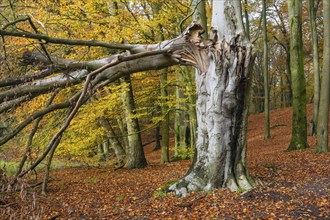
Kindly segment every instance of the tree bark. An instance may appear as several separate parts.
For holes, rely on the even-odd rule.
[[[128,88],[125,94],[123,101],[123,105],[127,123],[128,140],[129,144],[127,154],[126,168],[142,168],[148,165],[145,157],[140,134],[140,129],[138,119],[134,117],[135,111],[135,105],[130,77],[129,75],[120,80],[128,84]]]
[[[267,15],[266,17],[267,11],[266,0],[263,0],[262,5],[263,3],[263,49],[264,47],[263,56],[263,63],[264,83],[264,124],[265,128],[264,135],[264,139],[266,140],[270,139],[270,130],[269,101],[269,72],[268,61],[269,63],[268,56],[268,50],[267,21]]]
[[[313,113],[312,118],[310,122],[312,127],[311,131],[311,135],[315,135],[316,133],[317,124],[319,108],[320,98],[320,72],[319,67],[318,38],[317,34],[316,15],[317,9],[315,6],[315,1],[313,0],[308,0],[308,8],[310,16],[310,22],[312,45],[313,61],[314,79],[314,83],[313,104]]]
[[[244,0],[244,8],[243,6],[244,10],[245,25],[245,29],[247,37],[250,39],[250,22],[249,18],[248,5],[248,0]]]
[[[253,63],[253,58],[252,47],[244,34],[244,29],[242,20],[239,0],[213,1],[213,38],[212,36],[213,45],[204,49],[199,48],[192,51],[198,63],[198,68],[199,72],[196,76],[196,85],[197,99],[196,104],[198,129],[197,127],[196,157],[188,173],[180,180],[169,188],[180,196],[186,195],[188,191],[205,190],[210,190],[214,188],[226,187],[236,191],[247,190],[252,189],[252,184],[248,176],[246,168],[246,132],[248,108],[248,97],[250,81],[250,74]]]
[[[321,86],[320,101],[319,112],[318,116],[317,135],[317,147],[316,152],[328,152],[328,137],[329,131],[328,133],[329,110],[330,88],[330,2],[327,0],[323,0],[323,6],[324,28],[324,38],[323,61],[323,70]]]
[[[307,142],[307,130],[306,107],[306,86],[304,72],[303,52],[302,33],[302,4],[301,0],[289,0],[288,3],[289,11],[290,33],[290,64],[292,84],[293,99],[292,102],[293,111],[292,118],[292,135],[290,144],[287,150],[289,151],[293,150],[304,149],[308,147]]]
[[[161,95],[161,103],[162,101],[161,107],[161,111],[163,119],[161,123],[162,142],[161,147],[161,163],[165,163],[169,162],[169,109],[167,101],[168,99],[167,78],[167,69],[165,69],[161,71],[160,79]]]

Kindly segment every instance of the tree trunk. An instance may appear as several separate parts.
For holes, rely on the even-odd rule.
[[[206,12],[206,1],[204,0],[193,0],[192,3],[192,7],[196,9],[195,10],[193,16],[193,21],[199,24],[200,24],[204,31],[201,36],[205,39],[208,39],[207,19]]]
[[[263,0],[262,5],[263,3],[263,45],[264,49],[263,54],[263,63],[264,83],[264,124],[265,128],[264,135],[264,139],[266,140],[270,139],[270,129],[269,108],[269,72],[268,61],[269,63],[268,56],[268,44],[267,27],[266,12],[267,14],[266,0]]]
[[[110,147],[109,141],[107,138],[106,141],[105,139],[103,143],[102,146],[103,144],[103,149],[105,156],[106,160],[108,160],[109,156],[109,145]]]
[[[181,84],[177,83],[179,84],[175,87],[176,103],[176,108],[174,118],[174,136],[175,140],[174,155],[175,158],[178,158],[179,154],[180,148],[184,147],[182,141],[183,137],[181,132],[183,124],[182,115],[184,114],[181,101],[179,101],[183,98],[183,94],[181,90],[180,91]],[[176,73],[176,78],[179,80],[177,81],[181,81],[182,77],[180,72]]]
[[[291,58],[290,51],[286,50],[285,51],[287,55],[286,58],[286,67],[287,69],[286,80],[288,88],[288,90],[286,94],[287,96],[287,100],[286,107],[292,106],[293,93],[292,88],[292,80],[291,75],[292,77],[291,70]]]
[[[156,126],[155,133],[155,139],[156,145],[154,149],[154,151],[162,149],[161,148],[161,137],[160,130],[160,126],[159,122]]]
[[[168,100],[167,81],[167,69],[165,69],[161,71],[160,79],[161,95],[161,102],[162,102],[161,106],[161,110],[163,119],[161,123],[162,138],[161,151],[161,163],[165,163],[169,162],[169,109],[167,101]]]
[[[330,83],[330,2],[327,0],[323,0],[323,6],[324,28],[324,38],[323,61],[323,70],[321,88],[320,98],[320,102],[317,127],[317,152],[328,152],[328,127],[329,115]]]
[[[101,117],[100,120],[101,125],[107,130],[107,137],[111,145],[111,146],[115,152],[115,154],[118,160],[122,162],[124,162],[124,161],[126,154],[124,149],[118,139],[111,125],[107,119],[103,117]],[[105,154],[105,152],[102,153]]]
[[[97,151],[98,157],[98,162],[105,162],[106,160],[105,154],[104,152],[103,143],[99,143],[98,146],[98,153]]]
[[[197,125],[196,157],[187,175],[169,188],[180,196],[184,196],[188,191],[205,190],[222,187],[226,187],[236,191],[247,190],[252,189],[252,184],[248,176],[246,168],[246,134],[248,107],[249,88],[251,79],[249,78],[253,63],[253,58],[252,47],[245,36],[244,31],[239,0],[227,0],[223,1],[213,1],[213,35],[212,37],[213,45],[205,49],[199,48],[190,52],[197,61],[199,70],[196,76],[196,86],[197,98],[196,102],[197,116]]]
[[[126,114],[121,114],[117,120],[117,122],[119,129],[120,130],[123,142],[125,151],[128,152],[128,149],[129,143],[128,139],[127,124],[125,116],[124,115]],[[123,100],[124,96],[124,95],[122,94],[121,96]]]
[[[250,23],[249,18],[248,5],[248,1],[246,0],[244,0],[244,8],[243,6],[244,10],[245,25],[245,29],[247,37],[250,39]]]
[[[127,123],[128,140],[129,144],[127,154],[126,168],[141,168],[146,166],[147,162],[145,157],[141,139],[139,126],[138,119],[134,117],[135,109],[135,104],[133,96],[132,85],[131,87],[130,75],[123,77],[122,82],[128,83],[128,89],[125,93],[125,96],[123,100],[123,105]]]
[[[311,121],[310,121],[312,129],[311,130],[311,135],[315,135],[316,134],[317,122],[319,109],[320,93],[320,73],[319,66],[318,39],[317,35],[316,16],[317,9],[315,6],[315,1],[313,0],[308,0],[308,8],[310,16],[310,25],[311,29],[312,45],[313,61],[314,79],[314,83],[313,104],[313,113]]]
[[[305,83],[303,55],[302,32],[302,4],[301,0],[288,0],[289,13],[290,33],[290,64],[292,84],[293,99],[292,102],[293,111],[292,120],[292,135],[290,144],[287,150],[289,151],[293,150],[304,149],[308,147],[307,142],[307,130],[306,107],[306,88]]]

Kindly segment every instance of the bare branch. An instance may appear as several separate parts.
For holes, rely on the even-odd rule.
[[[8,110],[9,109],[15,108],[15,106],[17,106],[22,103],[28,101],[32,99],[33,97],[29,95],[24,95],[26,96],[19,97],[19,98],[4,102],[0,104],[0,113],[2,113]]]
[[[56,88],[62,88],[67,87],[67,86],[76,84],[81,83],[88,73],[88,71],[86,70],[80,70],[67,74],[61,74],[57,76],[50,78],[43,79],[35,82],[32,82],[25,84],[0,92],[0,100],[1,102],[19,98],[19,97],[27,95],[33,95],[44,94],[54,90]]]
[[[95,46],[109,48],[114,49],[129,50],[137,46],[137,45],[126,44],[112,43],[108,43],[100,41],[94,40],[76,40],[61,38],[54,38],[44,34],[36,34],[28,32],[14,31],[9,31],[2,29],[0,29],[0,35],[3,36],[12,36],[31,39],[42,40],[46,43],[61,44],[69,45],[84,46]]]
[[[45,69],[39,72],[40,73],[33,74],[23,75],[25,76],[11,77],[7,78],[1,81],[0,82],[0,87],[12,86],[33,81],[37,79],[40,79],[49,76],[55,72],[57,70],[55,69],[50,66]]]

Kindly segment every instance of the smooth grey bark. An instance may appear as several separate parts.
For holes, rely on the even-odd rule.
[[[138,53],[135,54],[124,53],[104,58],[99,60],[91,61],[89,62],[94,64],[87,67],[91,70],[95,71],[104,67],[104,70],[96,76],[92,83],[94,85],[105,83],[107,81],[108,83],[113,82],[126,75],[147,70],[156,70],[177,64],[176,58],[169,56],[164,56],[170,47],[175,41],[175,40],[171,42],[165,41],[155,45],[136,45],[136,48],[132,49],[133,53]],[[62,88],[82,82],[86,77],[88,73],[88,70],[84,69],[83,70],[79,70],[69,73],[64,73],[45,79],[41,79],[31,82],[21,84],[7,90],[0,92],[0,101],[2,101],[0,108],[2,111],[28,100],[38,95],[48,93],[57,88]],[[40,62],[48,62],[48,60],[45,61],[43,56],[35,56],[35,53],[30,53],[32,59],[37,60]],[[71,61],[68,59],[68,68],[74,67],[70,65]],[[151,64],[149,61],[152,56],[154,60]],[[164,50],[159,50],[159,48],[168,48]],[[54,63],[57,59],[53,59]],[[105,67],[111,65],[107,68]]]
[[[318,118],[319,107],[320,99],[320,74],[319,61],[319,57],[318,46],[319,46],[317,33],[316,16],[317,11],[317,7],[315,4],[315,0],[308,0],[308,9],[310,16],[309,22],[310,22],[311,33],[312,47],[313,60],[314,82],[313,103],[313,113],[312,118],[310,122],[311,126],[311,130],[310,135],[316,135],[317,122]]]
[[[189,123],[189,132],[186,126],[180,131],[185,130],[185,132],[180,132],[186,136],[180,138],[185,140],[184,142],[180,141],[185,144],[190,143],[190,148],[196,149],[196,141],[197,121],[197,117],[195,104],[196,102],[196,95],[191,94],[194,90],[193,88],[195,87],[194,82],[195,77],[198,72],[198,68],[191,72],[190,73],[188,68],[183,71],[186,88],[188,92],[188,99],[189,103],[188,107]],[[206,12],[206,0],[193,0],[192,6],[195,10],[193,14],[193,21],[201,25],[201,28],[204,30],[200,34],[201,38],[208,39],[209,35],[208,20]]]
[[[265,128],[264,135],[264,139],[266,140],[270,139],[270,126],[269,105],[269,70],[268,61],[269,63],[268,54],[268,43],[267,16],[267,11],[266,0],[262,0],[263,16],[263,50],[264,48],[263,55],[263,65],[264,85],[264,130]]]
[[[128,83],[128,90],[124,92],[123,101],[123,106],[126,118],[127,125],[128,139],[129,146],[128,147],[127,153],[126,168],[142,168],[148,165],[145,157],[141,139],[140,130],[138,119],[134,117],[135,111],[135,105],[132,88],[130,76],[129,75],[122,78],[121,81],[123,83]]]
[[[330,86],[330,2],[327,0],[323,0],[323,7],[324,29],[324,38],[323,59],[322,80],[321,85],[320,102],[318,118],[317,129],[317,147],[316,152],[328,152],[328,137],[329,133],[328,129],[329,113]]]
[[[288,3],[289,12],[290,34],[290,65],[292,84],[292,89],[293,95],[292,106],[293,110],[292,117],[292,132],[291,141],[287,150],[289,151],[293,150],[304,149],[308,147],[307,140],[307,129],[306,106],[306,87],[304,71],[304,63],[302,35],[302,4],[301,0],[289,0]]]
[[[38,95],[43,93],[47,93],[57,88],[63,88],[72,85],[80,83],[85,79],[89,71],[82,69],[84,70],[78,70],[69,74],[60,74],[60,75],[49,78],[36,81],[24,84],[21,86],[17,86],[11,89],[8,89],[4,91],[0,92],[0,102],[4,102],[20,98],[18,97],[29,95]]]
[[[170,187],[169,190],[175,191],[176,195],[185,196],[188,191],[206,190],[210,190],[214,188],[226,187],[232,190],[248,190],[252,188],[252,183],[248,176],[246,168],[246,136],[248,96],[250,81],[250,74],[253,63],[253,59],[252,46],[245,36],[239,0],[213,1],[213,21],[212,19],[213,32],[211,38],[212,44],[208,47],[203,48],[193,47],[189,54],[195,58],[199,72],[196,76],[196,85],[197,99],[196,103],[198,126],[197,130],[196,153],[196,158],[193,163],[186,176]],[[190,34],[196,38],[192,41],[197,45],[202,44],[197,34]]]

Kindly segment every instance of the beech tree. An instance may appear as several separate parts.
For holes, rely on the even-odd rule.
[[[239,191],[251,189],[253,184],[248,175],[246,164],[246,136],[249,89],[251,78],[250,74],[253,63],[253,48],[245,34],[241,12],[241,0],[213,1],[212,27],[209,40],[202,38],[203,29],[199,23],[191,23],[180,36],[154,44],[125,44],[56,38],[44,34],[27,32],[14,29],[4,28],[0,29],[0,34],[4,39],[8,36],[35,39],[44,44],[59,44],[89,46],[99,46],[119,50],[127,51],[97,60],[83,61],[70,60],[39,52],[26,52],[23,56],[23,62],[31,64],[41,63],[44,69],[37,73],[1,80],[0,105],[0,113],[16,107],[20,104],[43,94],[49,93],[55,89],[63,88],[83,83],[83,88],[72,95],[65,101],[47,106],[34,112],[17,126],[0,139],[0,145],[4,144],[16,135],[25,127],[37,118],[60,109],[68,109],[68,116],[60,128],[46,146],[44,152],[29,168],[22,171],[17,177],[22,177],[37,166],[51,152],[55,150],[63,134],[76,114],[79,108],[91,98],[94,93],[110,83],[134,73],[147,70],[156,70],[179,64],[196,66],[198,72],[196,76],[196,84],[197,98],[196,102],[197,120],[196,156],[187,174],[180,180],[169,188],[178,195],[185,195],[188,191],[209,190],[214,188],[225,187]]]
[[[266,140],[270,139],[270,130],[269,101],[269,72],[268,61],[268,44],[267,23],[267,7],[266,2],[267,1],[263,0],[262,4],[263,12],[263,40],[263,49],[264,47],[263,54],[263,64],[264,84],[264,115],[265,113],[264,120],[265,130],[264,135],[264,139]]]
[[[317,33],[317,29],[316,16],[318,7],[321,1],[322,0],[308,0],[308,9],[310,16],[310,24],[311,34],[312,46],[313,60],[314,82],[313,103],[313,113],[312,118],[310,122],[311,128],[311,133],[310,131],[311,136],[316,134],[317,122],[319,108],[320,98],[320,76],[319,59],[318,46],[319,46]]]
[[[318,115],[317,132],[317,152],[328,152],[328,120],[329,116],[330,88],[329,83],[330,85],[330,4],[328,0],[323,0],[323,5],[324,27],[324,39],[323,62],[323,69],[321,86],[320,101],[319,111]]]
[[[292,95],[293,93],[292,104],[293,111],[292,118],[292,134],[291,141],[288,148],[289,152],[291,150],[304,149],[308,147],[307,142],[307,129],[306,106],[306,85],[304,71],[304,57],[303,53],[302,30],[302,4],[301,0],[289,0],[288,3],[289,13],[290,35],[290,66],[292,82]]]

